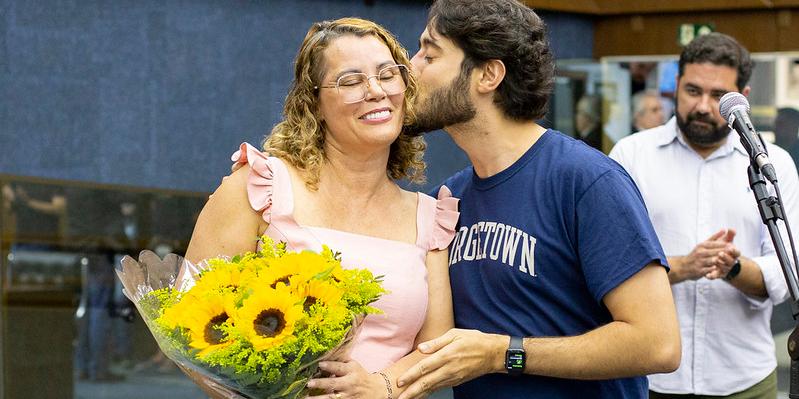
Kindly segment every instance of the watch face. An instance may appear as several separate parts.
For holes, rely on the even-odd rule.
[[[523,350],[508,350],[506,358],[506,368],[510,371],[523,371],[525,364],[525,354]]]

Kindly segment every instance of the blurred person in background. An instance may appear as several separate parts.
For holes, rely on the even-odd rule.
[[[664,109],[661,97],[657,91],[651,90],[646,90],[635,94],[632,98],[632,131],[636,132],[648,129],[662,125],[665,121]]]
[[[576,133],[575,137],[597,150],[602,151],[602,141],[601,98],[595,95],[585,95],[577,101],[575,113],[575,127]]]
[[[787,151],[791,156],[795,164],[799,165],[799,110],[792,108],[782,108],[778,109],[774,127],[775,137],[775,144]]]

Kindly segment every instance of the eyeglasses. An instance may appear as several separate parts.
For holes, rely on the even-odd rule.
[[[316,86],[313,89],[326,88],[335,88],[345,104],[351,104],[359,102],[365,99],[368,95],[368,91],[371,86],[370,79],[375,77],[379,87],[389,96],[403,93],[407,87],[405,80],[407,73],[407,67],[404,65],[389,65],[379,70],[377,74],[373,75],[368,75],[364,73],[347,73],[338,78],[335,84]]]

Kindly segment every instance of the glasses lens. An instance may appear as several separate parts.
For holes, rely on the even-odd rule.
[[[394,65],[381,69],[378,75],[378,78],[381,86],[387,95],[395,95],[404,92],[406,86],[402,74],[404,66],[400,65]]]
[[[367,76],[362,73],[349,73],[351,74],[346,74],[340,77],[337,83],[339,93],[345,103],[353,103],[361,101],[365,98]]]
[[[374,77],[377,84],[388,95],[394,95],[402,93],[406,90],[406,85],[404,76],[405,70],[405,65],[394,65],[383,68],[379,71],[377,75],[369,76],[362,73],[354,73],[346,74],[340,77],[337,82],[337,87],[343,102],[349,104],[361,101],[367,97],[369,88],[369,79]]]

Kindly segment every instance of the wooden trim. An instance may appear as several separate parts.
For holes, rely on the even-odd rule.
[[[205,192],[175,189],[170,189],[154,187],[144,187],[116,184],[74,180],[48,178],[33,176],[13,175],[0,173],[0,187],[4,183],[24,183],[37,184],[56,185],[66,187],[72,187],[94,189],[109,190],[134,194],[149,193],[153,194],[183,196],[190,197],[194,196],[199,197],[206,197],[211,193]]]
[[[523,2],[528,6],[536,10],[542,10],[562,12],[583,13],[597,15],[601,14],[601,9],[597,0],[573,0],[566,2],[559,0],[524,0]]]
[[[656,14],[681,12],[686,13],[693,13],[707,11],[751,10],[764,10],[795,7],[799,6],[799,0],[671,0],[667,1],[655,0],[574,0],[567,2],[555,0],[524,0],[525,4],[535,9],[562,12],[582,13],[596,15],[603,15]]]
[[[634,15],[602,17],[596,20],[594,32],[594,59],[609,56],[644,55],[664,55],[679,54],[681,49],[677,42],[677,32],[679,25],[686,23],[709,23],[714,25],[716,31],[728,34],[734,37],[751,52],[799,51],[799,24],[792,21],[799,21],[799,10],[781,9],[783,10],[751,10],[744,13],[737,11],[689,13],[680,13],[660,15]]]

